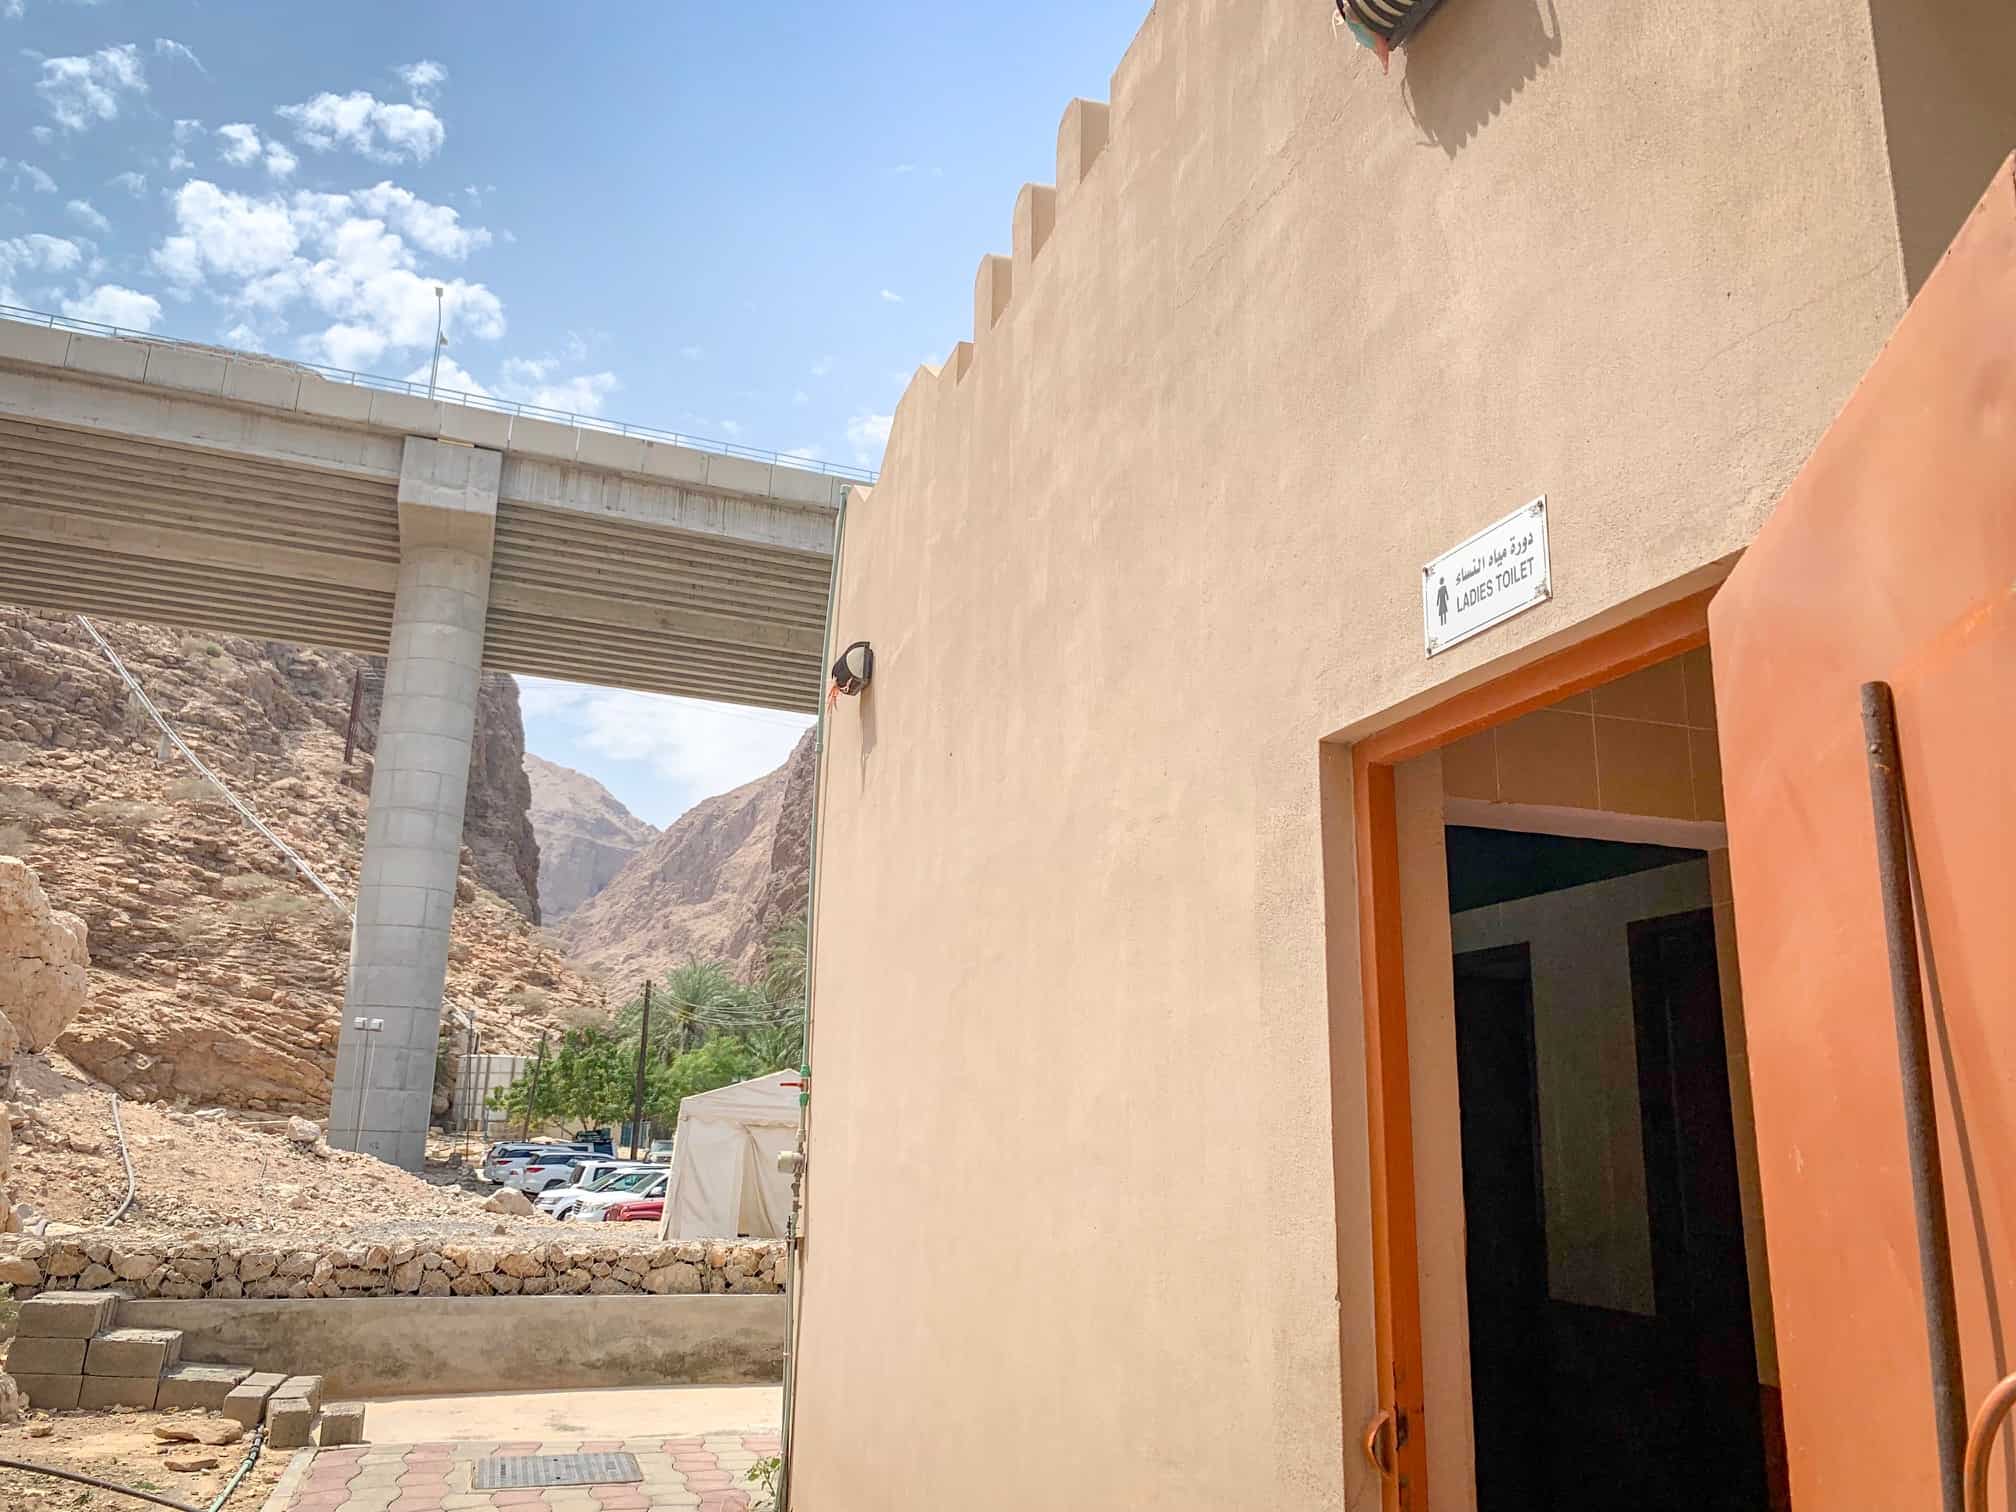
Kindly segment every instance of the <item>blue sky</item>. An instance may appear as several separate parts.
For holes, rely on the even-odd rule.
[[[426,375],[437,282],[450,289],[445,385],[872,467],[909,373],[970,333],[973,277],[981,253],[1008,250],[1011,205],[1022,182],[1052,179],[1057,119],[1073,94],[1098,98],[1148,7],[1145,0],[1028,0],[1013,6],[952,6],[909,0],[856,4],[352,4],[314,7],[270,0],[0,0],[0,301],[394,376]],[[802,720],[537,684],[526,695],[531,748],[598,776],[641,816],[663,824],[700,796],[744,782],[783,758]]]

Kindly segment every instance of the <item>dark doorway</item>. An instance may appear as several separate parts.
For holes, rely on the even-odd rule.
[[[1586,926],[1604,932],[1601,949],[1617,952],[1615,990],[1630,1001],[1603,1003],[1613,1031],[1636,1035],[1636,1116],[1627,1136],[1642,1148],[1643,1188],[1623,1182],[1618,1194],[1560,1191],[1589,1166],[1561,1154],[1561,1130],[1578,1127],[1561,1109],[1593,1091],[1544,1073],[1536,1043],[1534,953],[1526,943],[1463,951],[1454,962],[1476,1468],[1479,1512],[1767,1512],[1763,1440],[1712,912],[1703,908]],[[1630,1305],[1593,1305],[1562,1277],[1587,1279],[1590,1255],[1569,1253],[1584,1239],[1557,1211],[1632,1203],[1643,1298]],[[1556,989],[1538,989],[1556,1035],[1578,1028],[1564,1019],[1558,973],[1576,970],[1555,947]],[[1615,876],[1643,869],[1642,860],[1620,850]],[[1553,1275],[1550,1282],[1550,1208],[1557,1210]],[[1575,919],[1576,894],[1561,892],[1564,915]]]

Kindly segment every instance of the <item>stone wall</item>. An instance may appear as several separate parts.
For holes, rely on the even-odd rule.
[[[539,1244],[516,1240],[485,1242],[405,1238],[348,1246],[297,1247],[274,1243],[193,1241],[172,1244],[94,1235],[0,1238],[0,1279],[22,1299],[44,1290],[112,1290],[134,1298],[196,1299],[386,1297],[398,1296],[775,1294],[783,1290],[785,1259],[783,1241],[599,1242],[592,1232],[575,1231],[566,1239]]]

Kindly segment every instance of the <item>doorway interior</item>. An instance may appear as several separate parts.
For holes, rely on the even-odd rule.
[[[1628,1506],[1650,1512],[1762,1512],[1769,1506],[1764,1419],[1751,1307],[1708,854],[1697,849],[1451,824],[1446,831],[1476,1503],[1481,1512],[1572,1512]]]

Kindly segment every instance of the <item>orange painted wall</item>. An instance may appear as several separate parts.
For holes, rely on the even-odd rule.
[[[1709,611],[1733,877],[1794,1504],[1805,1510],[1922,1508],[1938,1504],[1929,1371],[1858,691],[1865,679],[1894,684],[1929,937],[1935,1066],[1970,1406],[2016,1364],[2016,162],[2008,163]],[[1996,1471],[1998,1505],[2008,1506],[2009,1473]]]

